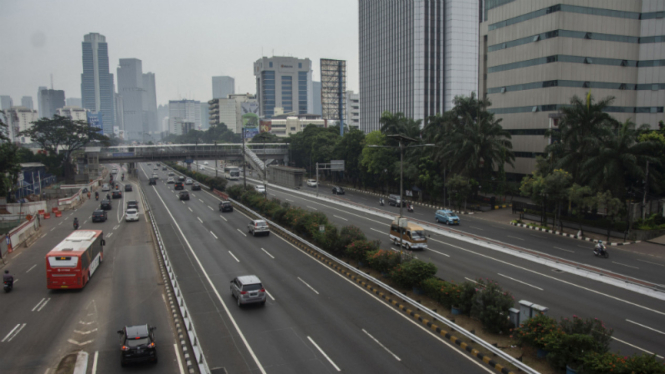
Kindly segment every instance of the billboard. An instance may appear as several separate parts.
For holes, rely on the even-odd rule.
[[[99,132],[103,132],[103,114],[99,112],[92,112],[88,111],[87,114],[87,120],[88,124],[92,127],[97,127]]]
[[[259,132],[261,133],[266,132],[270,132],[271,130],[271,121],[269,120],[260,120],[259,128]]]
[[[245,102],[241,103],[241,113],[242,127],[245,133],[245,138],[250,139],[259,133],[259,107],[258,102],[253,101],[251,102]]]

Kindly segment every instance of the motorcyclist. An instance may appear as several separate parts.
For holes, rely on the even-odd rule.
[[[109,194],[107,192],[106,199],[110,201],[111,199]]]
[[[75,228],[76,230],[79,226],[79,223],[78,218],[75,217],[73,223],[74,230]]]
[[[4,274],[3,275],[3,283],[5,282],[9,282],[8,284],[9,286],[13,286],[14,277],[10,274],[8,270],[5,270]]]
[[[603,254],[605,250],[605,246],[603,244],[602,240],[599,240],[597,244],[594,249],[594,252],[599,254]]]
[[[382,198],[381,197],[379,202],[382,207],[384,204],[384,199]]]
[[[95,195],[96,200],[100,199],[99,198],[99,194],[96,190]]]

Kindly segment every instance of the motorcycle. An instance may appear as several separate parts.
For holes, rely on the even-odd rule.
[[[414,210],[413,205],[409,204],[407,207],[407,211],[410,212],[414,212]]]
[[[13,282],[8,281],[4,281],[4,290],[6,293],[10,292],[13,288]]]
[[[99,195],[97,194],[96,193],[95,197],[98,202],[99,199]]]
[[[379,204],[380,202],[380,206],[384,206],[384,202],[383,199],[380,199]]]
[[[77,230],[79,228],[79,224],[78,222],[74,222],[73,225],[74,230]]]
[[[607,250],[603,244],[600,251],[599,252],[598,247],[594,247],[594,255],[598,257],[609,258],[609,254],[607,251]]]

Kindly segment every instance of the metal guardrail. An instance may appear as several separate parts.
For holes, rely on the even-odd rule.
[[[389,292],[393,293],[413,306],[428,315],[432,318],[442,322],[450,328],[483,347],[516,367],[522,371],[529,374],[540,374],[539,372],[506,353],[489,343],[481,339],[476,335],[459,326],[426,307],[399,291],[373,277],[368,274],[362,272],[302,238],[268,219],[237,201],[229,197],[230,201],[258,217],[261,217],[272,225],[291,237],[323,255],[327,257],[338,265],[359,276],[367,279],[378,285]]]

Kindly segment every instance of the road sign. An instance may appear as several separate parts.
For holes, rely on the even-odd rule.
[[[325,232],[325,227],[324,225],[320,225],[319,227],[319,231],[321,232]]]
[[[345,161],[343,160],[331,160],[330,165],[331,165],[330,170],[333,171],[344,171],[345,163]]]

